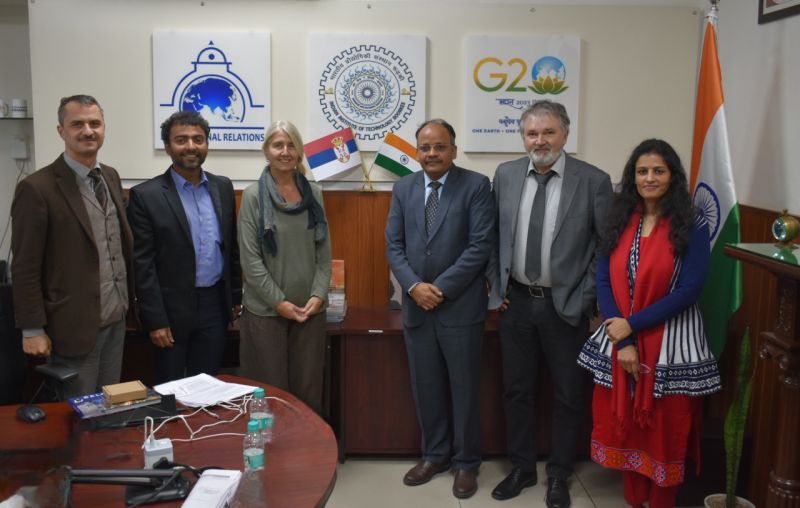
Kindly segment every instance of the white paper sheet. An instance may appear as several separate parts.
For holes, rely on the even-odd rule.
[[[187,406],[194,407],[210,406],[222,402],[238,398],[252,393],[257,387],[253,386],[225,382],[206,374],[202,373],[195,376],[169,382],[155,386],[154,389],[161,394],[174,394],[177,401]]]

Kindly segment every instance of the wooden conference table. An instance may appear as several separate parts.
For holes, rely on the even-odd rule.
[[[142,427],[88,431],[83,428],[67,403],[42,404],[47,414],[46,420],[33,424],[21,422],[15,416],[17,406],[0,406],[0,500],[8,498],[21,485],[37,485],[47,469],[65,464],[75,468],[101,468],[114,469],[143,467]],[[267,395],[278,397],[288,402],[294,409],[279,402],[270,401],[276,418],[275,441],[267,447],[266,468],[260,474],[263,506],[294,508],[324,506],[333,488],[336,479],[337,443],[332,430],[318,415],[292,395],[279,389],[236,376],[220,375],[220,380],[263,387]],[[174,461],[194,467],[215,466],[227,469],[242,469],[242,436],[224,436],[190,442],[173,442]],[[125,486],[74,484],[71,498],[73,507],[124,506]],[[247,421],[246,415],[233,422],[208,429],[200,435],[229,432],[244,433]],[[187,438],[189,430],[178,420],[167,424],[156,437]],[[216,421],[211,415],[201,413],[189,419],[192,429]],[[216,407],[212,409],[225,420],[236,413]],[[181,502],[160,503],[154,506],[180,506]]]

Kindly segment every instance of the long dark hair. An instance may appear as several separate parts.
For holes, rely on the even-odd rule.
[[[643,155],[654,154],[661,156],[670,172],[671,177],[669,187],[659,204],[659,214],[670,219],[670,238],[675,254],[679,256],[685,252],[688,243],[689,233],[696,213],[688,189],[687,177],[679,156],[667,142],[659,139],[647,139],[639,144],[630,155],[623,172],[620,192],[616,195],[598,246],[600,253],[609,256],[616,246],[634,211],[642,200],[636,188],[635,173],[637,160]]]

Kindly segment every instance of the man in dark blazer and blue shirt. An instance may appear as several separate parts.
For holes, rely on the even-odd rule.
[[[551,453],[546,468],[548,479],[546,502],[547,508],[566,508],[571,504],[567,481],[571,474],[582,417],[587,405],[584,394],[586,383],[585,374],[576,362],[578,354],[589,333],[589,320],[594,308],[595,244],[612,199],[612,188],[608,174],[598,168],[567,155],[563,149],[569,133],[569,119],[564,105],[546,100],[537,102],[521,114],[520,127],[526,156],[500,165],[495,174],[493,192],[499,205],[497,215],[498,245],[491,262],[493,308],[500,307],[499,333],[502,353],[508,454],[513,466],[511,473],[492,492],[493,498],[501,500],[517,496],[521,490],[537,483],[535,437],[535,384],[538,366],[544,359],[549,367],[554,389]]]
[[[208,150],[209,124],[199,115],[192,112],[178,112],[169,117],[161,126],[161,135],[166,151],[172,159],[172,166],[163,174],[130,189],[128,215],[134,237],[134,257],[137,306],[141,323],[154,345],[156,380],[160,383],[200,373],[217,374],[224,353],[227,326],[237,316],[236,308],[241,301],[241,274],[236,234],[235,197],[232,183],[228,178],[211,174],[202,169]]]
[[[411,486],[425,484],[436,474],[453,467],[455,471],[453,494],[459,498],[469,498],[477,489],[476,475],[481,461],[479,415],[480,356],[487,302],[485,270],[493,244],[494,232],[494,205],[488,177],[453,165],[457,152],[454,129],[444,120],[429,120],[416,131],[417,157],[424,171],[408,175],[395,183],[386,229],[387,256],[390,267],[403,289],[402,312],[412,387],[422,434],[422,460],[405,475],[403,482]],[[452,400],[453,437],[450,443],[447,400]]]

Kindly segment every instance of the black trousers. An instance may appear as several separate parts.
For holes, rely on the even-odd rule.
[[[587,406],[585,390],[587,372],[578,366],[576,361],[581,348],[588,336],[588,318],[583,318],[578,326],[572,326],[557,315],[548,289],[542,298],[533,298],[525,288],[512,285],[507,310],[500,315],[499,331],[503,364],[504,400],[507,424],[507,443],[509,459],[516,466],[526,471],[535,471],[537,458],[535,435],[537,415],[535,398],[537,373],[540,362],[546,361],[551,373],[554,389],[551,453],[547,465],[547,476],[567,479],[572,473],[578,436]]]
[[[209,288],[196,288],[196,300],[195,319],[190,328],[183,330],[172,328],[174,346],[167,348],[154,347],[155,375],[157,384],[202,373],[217,375],[221,364],[226,343],[226,333],[228,322],[228,315],[224,295],[224,284],[220,282]]]

